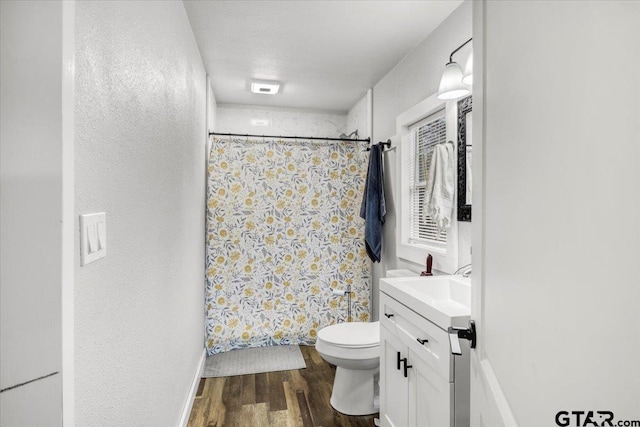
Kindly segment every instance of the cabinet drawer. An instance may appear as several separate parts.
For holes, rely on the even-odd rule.
[[[453,366],[448,333],[425,318],[384,293],[380,293],[380,320],[382,325],[386,327],[408,346],[412,353],[431,367],[438,373],[450,381],[453,381]],[[423,340],[423,345],[417,340]]]

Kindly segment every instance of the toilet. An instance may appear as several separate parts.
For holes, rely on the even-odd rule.
[[[318,333],[316,344],[316,350],[325,361],[336,366],[336,371],[330,403],[335,410],[347,415],[366,415],[378,412],[379,408],[377,395],[380,352],[380,329],[379,322],[365,323],[361,322],[335,324],[321,329]]]
[[[316,350],[325,361],[336,366],[336,371],[330,403],[335,410],[347,415],[367,415],[377,413],[379,409],[379,389],[378,385],[380,352],[380,325],[378,321],[369,323],[359,322],[335,324],[321,329],[318,333],[316,344]],[[418,275],[408,269],[387,270],[386,277],[413,277]]]

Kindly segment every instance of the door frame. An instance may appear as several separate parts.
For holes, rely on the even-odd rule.
[[[473,1],[473,46],[474,54],[473,73],[474,125],[472,130],[474,143],[473,164],[473,182],[474,190],[472,194],[473,217],[472,226],[472,242],[474,242],[472,256],[471,318],[475,320],[478,336],[477,346],[470,356],[471,383],[470,414],[471,426],[489,425],[497,427],[499,422],[503,426],[517,426],[517,423],[488,357],[482,335],[484,325],[485,241],[485,212],[484,195],[486,190],[485,183],[485,113],[486,105],[485,92],[485,26],[486,0]]]
[[[75,28],[76,4],[75,0],[62,1],[62,103],[61,107],[62,133],[62,198],[61,227],[62,231],[61,266],[62,279],[61,300],[62,317],[61,321],[62,329],[62,426],[67,427],[75,427],[75,410],[74,329],[75,317],[74,313],[75,267],[75,195],[74,191],[75,179],[74,173],[75,125]]]

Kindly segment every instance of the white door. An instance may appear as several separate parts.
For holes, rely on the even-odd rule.
[[[639,425],[630,423],[640,419],[640,322],[638,318],[640,295],[640,47],[640,1],[474,1],[474,148],[472,317],[477,323],[478,345],[471,355],[471,426],[518,426]]]
[[[70,198],[65,191],[73,187],[68,159],[73,157],[73,143],[69,136],[73,129],[73,64],[73,41],[74,24],[68,20],[73,16],[73,2],[51,1],[29,2],[0,1],[0,196],[0,425],[9,427],[32,426],[63,426],[63,407],[73,409],[72,391],[73,373],[68,370],[63,373],[63,351],[67,363],[73,364],[73,341],[65,335],[66,347],[62,347],[63,277],[66,295],[74,293],[67,271],[73,271],[73,207],[68,208]],[[65,411],[65,425],[73,425],[72,415]]]

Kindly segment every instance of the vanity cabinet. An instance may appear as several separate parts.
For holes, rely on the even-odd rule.
[[[469,425],[469,342],[461,342],[462,356],[451,355],[448,333],[427,319],[386,294],[381,292],[380,307],[380,340],[381,350],[380,373],[380,417],[382,426],[393,427],[461,427]]]

